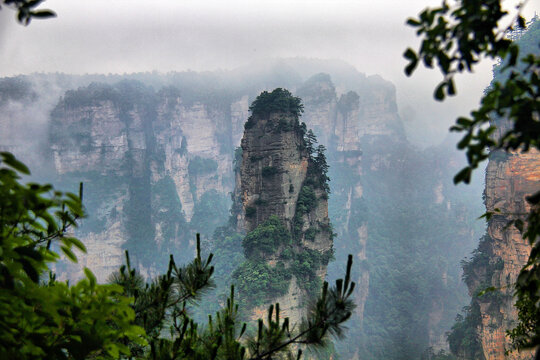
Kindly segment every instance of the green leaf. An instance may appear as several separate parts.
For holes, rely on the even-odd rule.
[[[493,292],[498,290],[500,290],[492,286],[490,286],[478,292],[477,295],[479,297],[485,295],[486,293]]]
[[[472,169],[469,167],[465,167],[467,168],[462,169],[459,173],[455,175],[453,180],[455,185],[461,182],[468,183],[470,182],[471,175],[472,173]]]
[[[463,117],[459,117],[456,121],[456,123],[460,125],[464,128],[469,127],[471,124],[472,126],[473,121],[467,118]]]
[[[21,23],[23,23],[26,18],[26,26],[29,22],[29,19],[26,11],[22,8],[18,11],[17,18],[17,20]]]
[[[71,251],[71,249],[63,245],[61,248],[62,251],[72,262],[77,263],[77,258],[75,254]]]
[[[28,175],[30,175],[30,172],[26,165],[16,159],[14,155],[8,152],[0,152],[0,158],[1,156],[3,162],[9,166],[23,174]]]
[[[37,283],[39,280],[39,273],[31,262],[24,258],[22,258],[19,260],[23,267],[23,269],[28,276],[31,280],[32,282]]]
[[[480,219],[484,218],[489,221],[493,215],[493,212],[488,211],[486,212],[479,217],[477,218]]]
[[[29,246],[22,246],[14,249],[14,251],[21,255],[25,256],[37,261],[41,261],[43,258],[42,254],[34,248],[33,248]]]
[[[23,7],[28,9],[33,8],[37,6],[45,0],[32,0],[24,3]]]
[[[43,18],[41,19],[47,18],[56,17],[56,14],[53,12],[49,10],[39,10],[41,11],[32,12],[29,14],[33,17],[38,18]]]
[[[415,52],[410,48],[408,48],[403,55],[405,58],[409,60],[409,64],[405,67],[405,72],[407,76],[410,76],[413,72],[417,66],[418,62],[418,58]]]
[[[457,147],[460,150],[465,149],[469,144],[472,138],[472,135],[470,134],[468,134],[465,136],[458,142]]]
[[[84,253],[86,253],[87,250],[85,246],[79,239],[72,237],[64,237],[62,240],[66,246],[71,247],[72,245]]]
[[[418,20],[412,18],[408,18],[410,19],[407,19],[406,24],[413,27],[417,27],[421,25],[421,22]]]
[[[407,48],[403,55],[406,59],[413,60],[417,60],[418,58],[415,52],[411,48]]]
[[[528,202],[532,205],[536,205],[540,203],[540,191],[539,191],[534,194],[526,197],[527,202]]]
[[[92,272],[91,270],[86,267],[85,266],[83,270],[87,278],[90,282],[91,286],[95,286],[95,285],[97,282],[97,280],[95,276]]]
[[[444,88],[446,84],[445,82],[441,82],[437,87],[434,93],[434,97],[437,101],[441,101],[444,100],[445,96],[444,92]]]
[[[448,95],[452,96],[456,94],[455,86],[454,83],[453,78],[450,78],[447,83],[447,89]]]
[[[406,75],[409,76],[413,73],[416,67],[417,67],[418,61],[412,61],[405,67],[405,71],[404,69]]]

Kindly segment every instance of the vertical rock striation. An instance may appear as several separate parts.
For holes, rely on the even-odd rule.
[[[333,193],[331,199],[331,205],[336,221],[336,231],[341,244],[349,244],[340,252],[345,253],[354,252],[356,262],[359,266],[355,272],[355,280],[358,286],[355,291],[356,313],[358,324],[361,329],[365,304],[369,291],[369,272],[367,268],[367,246],[369,227],[365,210],[363,179],[366,163],[362,149],[378,139],[384,138],[391,139],[395,143],[402,143],[404,135],[395,104],[395,89],[386,83],[381,83],[366,78],[363,90],[349,91],[338,96],[335,85],[329,75],[320,73],[311,77],[298,90],[298,94],[303,99],[306,109],[303,119],[309,127],[314,129],[315,133],[322,143],[328,146]],[[375,156],[384,157],[385,152],[379,152]],[[389,162],[377,166],[390,166]]]
[[[527,261],[531,248],[527,241],[523,239],[517,228],[508,225],[512,220],[522,217],[530,211],[529,205],[525,198],[536,191],[540,182],[540,153],[533,149],[526,153],[507,153],[501,150],[496,150],[491,153],[486,172],[485,200],[486,210],[495,213],[488,223],[487,231],[473,257],[464,267],[465,275],[470,294],[473,298],[471,306],[477,312],[471,312],[468,316],[475,319],[474,323],[482,354],[485,359],[531,359],[533,354],[526,352],[505,352],[510,349],[506,331],[516,326],[517,312],[514,306],[515,300],[513,296],[515,282],[522,267]],[[476,296],[477,292],[487,287],[493,287],[497,289],[482,296]],[[469,358],[470,352],[461,347],[462,358]]]
[[[67,92],[52,112],[50,128],[50,146],[60,185],[66,188],[76,188],[73,183],[80,181],[85,182],[85,204],[90,217],[82,221],[80,234],[88,249],[88,254],[81,256],[81,264],[93,269],[101,282],[123,262],[124,250],[128,249],[144,275],[150,276],[161,269],[168,253],[175,253],[179,261],[191,258],[194,232],[210,231],[227,217],[227,193],[233,189],[232,162],[232,151],[228,151],[231,134],[222,131],[223,127],[218,125],[227,119],[227,113],[199,103],[185,104],[177,91],[168,87],[157,93],[153,89],[135,81],[124,81],[115,85],[97,84]],[[66,277],[77,278],[81,273],[81,268],[71,266],[63,270]],[[208,216],[203,230],[192,228],[189,223],[193,218],[199,223]]]

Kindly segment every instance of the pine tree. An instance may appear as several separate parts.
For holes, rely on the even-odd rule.
[[[134,296],[134,310],[136,314],[136,323],[145,329],[149,345],[145,347],[135,344],[129,344],[134,358],[155,360],[176,359],[230,359],[255,360],[272,359],[278,354],[292,356],[294,347],[301,347],[295,352],[298,359],[301,355],[304,347],[322,347],[326,345],[330,334],[340,338],[344,333],[343,323],[349,319],[355,306],[351,298],[356,283],[349,281],[353,256],[349,256],[345,279],[339,279],[331,289],[326,282],[316,302],[308,308],[307,315],[300,324],[290,324],[289,319],[281,317],[279,304],[270,306],[266,321],[259,319],[256,333],[250,335],[246,333],[247,324],[240,323],[233,285],[224,307],[213,316],[209,315],[208,324],[204,325],[196,323],[190,315],[190,308],[196,304],[206,290],[214,286],[211,279],[214,269],[211,265],[213,254],[203,261],[201,257],[199,236],[197,236],[197,256],[191,263],[183,267],[177,267],[171,254],[168,272],[156,278],[150,283],[143,283],[138,272],[130,267],[129,256],[126,252],[126,265],[122,266],[119,271],[111,276],[110,281],[123,287],[126,296]]]

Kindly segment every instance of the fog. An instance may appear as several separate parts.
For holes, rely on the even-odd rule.
[[[439,5],[439,0],[414,0],[405,2],[394,0],[374,1],[328,0],[324,1],[290,0],[259,1],[177,0],[99,0],[87,1],[65,0],[48,0],[41,7],[55,10],[58,16],[54,19],[35,20],[27,27],[16,24],[14,12],[5,8],[0,11],[0,76],[8,76],[38,72],[61,72],[74,74],[97,73],[126,73],[152,71],[166,72],[170,71],[230,69],[271,58],[301,57],[344,60],[368,75],[378,74],[396,85],[400,113],[407,126],[411,140],[422,146],[440,142],[446,136],[448,127],[458,115],[465,115],[476,105],[491,76],[491,62],[485,61],[473,75],[461,76],[457,79],[459,97],[440,104],[432,100],[432,92],[440,77],[437,71],[419,71],[410,79],[402,72],[406,62],[401,55],[407,47],[417,44],[413,28],[405,26],[406,19],[415,15],[425,7]],[[535,10],[530,4],[524,15],[531,17]]]

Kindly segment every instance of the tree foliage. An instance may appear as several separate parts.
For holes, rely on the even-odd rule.
[[[277,216],[273,215],[268,220],[261,224],[255,229],[246,235],[242,242],[245,254],[247,258],[253,258],[262,259],[266,256],[272,254],[275,250],[281,246],[286,246],[291,244],[291,236],[289,232],[285,227]]]
[[[60,257],[54,249],[59,248],[68,259],[76,261],[74,248],[84,252],[85,248],[81,241],[69,235],[68,228],[76,226],[76,220],[83,216],[81,197],[70,193],[65,194],[54,190],[51,185],[42,185],[34,183],[21,184],[20,175],[29,175],[29,169],[8,153],[0,153],[0,276],[0,353],[7,358],[18,359],[73,359],[117,357],[130,353],[124,342],[129,341],[143,346],[142,329],[133,323],[135,315],[130,306],[132,300],[122,295],[122,288],[114,285],[99,285],[90,270],[85,269],[85,278],[71,287],[68,282],[59,282],[48,267]]]
[[[55,17],[56,15],[53,11],[46,9],[35,9],[45,0],[2,0],[3,5],[9,7],[15,8],[17,11],[17,19],[21,24],[28,25],[32,19],[37,18],[46,18]]]
[[[272,112],[280,112],[293,114],[297,119],[303,112],[303,106],[300,98],[292,95],[287,89],[277,88],[271,92],[263,91],[253,102],[250,106],[249,109],[252,115],[257,116],[266,116]]]
[[[183,267],[177,267],[171,255],[168,272],[145,284],[136,270],[131,268],[127,256],[127,264],[111,277],[111,281],[122,286],[127,296],[133,296],[137,323],[145,329],[149,346],[143,347],[136,344],[129,344],[134,358],[155,360],[162,359],[273,359],[278,353],[293,354],[293,345],[312,346],[319,347],[325,345],[329,335],[340,337],[344,331],[342,324],[350,317],[355,305],[351,298],[355,284],[349,280],[353,257],[349,257],[345,279],[336,280],[336,286],[329,288],[326,282],[316,302],[308,308],[307,314],[300,324],[290,324],[288,318],[281,317],[279,303],[269,307],[267,321],[259,320],[257,331],[250,335],[246,331],[247,325],[239,320],[239,308],[235,299],[233,286],[224,307],[213,316],[209,315],[207,325],[198,324],[190,315],[192,308],[206,290],[213,286],[211,278],[215,269],[211,265],[212,253],[205,260],[201,257],[199,237],[197,243],[197,256],[191,263]]]
[[[328,194],[330,193],[330,187],[328,183],[330,179],[328,175],[329,167],[325,153],[327,148],[321,144],[317,145],[318,141],[316,136],[311,129],[305,131],[305,123],[302,123],[302,130],[304,133],[303,137],[304,145],[309,155],[310,163],[311,166],[308,169],[308,178],[313,185],[322,189]]]
[[[467,71],[472,72],[482,56],[498,59],[506,59],[502,71],[507,71],[509,75],[504,81],[492,83],[483,97],[479,108],[471,112],[471,118],[459,117],[451,130],[466,133],[458,144],[458,148],[466,152],[469,165],[456,175],[455,182],[469,182],[473,171],[479,163],[487,158],[489,149],[500,148],[507,150],[520,149],[526,151],[531,147],[540,148],[540,121],[538,111],[540,106],[538,69],[540,62],[537,48],[535,53],[520,54],[519,45],[504,35],[513,29],[512,25],[502,28],[499,24],[507,13],[502,8],[499,0],[482,1],[476,0],[461,0],[456,7],[451,7],[445,2],[438,8],[424,10],[417,19],[409,19],[408,24],[417,28],[417,35],[424,37],[420,49],[416,52],[409,48],[404,55],[409,61],[405,71],[408,75],[412,74],[420,61],[428,68],[438,67],[443,75],[443,79],[436,89],[433,97],[442,101],[446,95],[455,95],[454,75]],[[512,122],[512,127],[499,137],[492,136],[497,128],[491,121],[494,114],[500,117],[505,117]],[[518,27],[525,27],[525,20],[518,15]],[[525,66],[516,66],[520,59]]]
[[[2,160],[0,170],[0,194],[3,200],[0,207],[0,352],[8,358],[27,359],[92,359],[129,357],[139,359],[271,359],[278,353],[292,353],[294,345],[322,347],[330,336],[343,336],[343,323],[348,320],[355,306],[351,298],[355,283],[350,281],[352,257],[348,261],[345,279],[339,279],[331,289],[326,282],[317,301],[308,308],[307,314],[300,324],[289,324],[289,320],[280,316],[279,303],[270,307],[267,322],[259,320],[257,333],[246,335],[246,325],[239,322],[233,287],[225,305],[214,317],[209,316],[207,325],[199,324],[191,318],[189,310],[213,284],[212,253],[205,259],[201,258],[200,241],[197,237],[197,257],[190,263],[181,267],[176,265],[171,254],[167,273],[148,283],[131,266],[127,255],[127,263],[111,276],[109,285],[99,285],[90,270],[85,269],[86,278],[71,286],[66,282],[58,282],[48,266],[60,257],[52,248],[58,246],[69,259],[76,261],[72,247],[85,251],[84,245],[77,239],[68,235],[68,228],[77,226],[76,220],[84,215],[81,203],[82,187],[80,196],[54,191],[50,185],[21,184],[19,174],[29,174],[28,168],[9,153],[0,153]]]
[[[521,151],[525,152],[532,148],[540,149],[540,55],[537,38],[533,40],[533,45],[521,47],[519,42],[506,35],[516,29],[526,28],[526,21],[520,14],[521,4],[514,19],[508,19],[509,12],[503,9],[501,0],[461,0],[450,6],[445,0],[440,7],[426,9],[416,18],[409,19],[407,23],[416,29],[422,41],[418,51],[408,48],[404,55],[409,62],[405,69],[407,75],[411,75],[421,61],[428,68],[438,67],[444,77],[435,90],[434,97],[442,101],[446,95],[455,95],[454,75],[464,72],[472,72],[482,57],[497,59],[500,63],[495,79],[482,97],[480,107],[472,111],[470,117],[459,117],[451,130],[465,134],[456,147],[466,152],[468,165],[455,176],[454,183],[469,182],[474,169],[487,158],[490,150]],[[540,316],[540,190],[526,199],[532,208],[526,217],[527,228],[522,219],[516,219],[513,223],[523,234],[532,247],[529,259],[521,271],[516,284],[516,292],[520,323],[510,334],[517,348],[539,347],[540,343],[540,329],[536,321]],[[538,20],[528,24],[532,30],[537,32]],[[503,125],[498,119],[505,119],[507,124]],[[488,220],[492,214],[487,213]],[[508,25],[502,25],[505,20]]]

